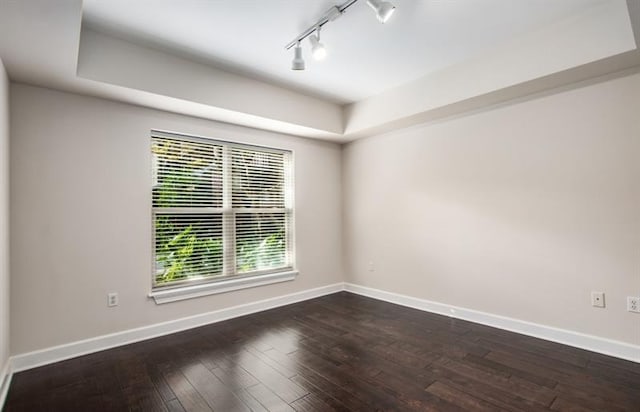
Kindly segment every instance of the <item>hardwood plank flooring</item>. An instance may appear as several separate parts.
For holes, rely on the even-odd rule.
[[[414,411],[618,411],[640,412],[640,364],[626,361],[473,323],[449,318],[342,292],[320,298],[89,355],[19,373],[14,376],[4,410],[8,412],[23,411]]]

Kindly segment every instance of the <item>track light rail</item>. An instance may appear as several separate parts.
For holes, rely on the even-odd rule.
[[[301,33],[293,40],[286,45],[284,49],[288,50],[295,46],[300,42],[301,42],[318,29],[330,21],[334,20],[344,13],[347,9],[359,0],[349,0],[341,5],[332,7],[322,18],[312,25],[307,29]],[[333,10],[337,10],[334,13]]]

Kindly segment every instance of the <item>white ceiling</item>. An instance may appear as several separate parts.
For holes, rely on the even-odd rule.
[[[108,99],[198,117],[277,132],[343,142],[477,110],[565,86],[640,70],[640,2],[631,0],[393,0],[399,8],[388,25],[379,24],[363,0],[359,0],[342,18],[326,26],[322,39],[331,50],[328,59],[320,64],[307,58],[308,69],[302,73],[289,70],[292,55],[283,46],[320,17],[333,2],[323,0],[0,0],[0,58],[12,81]]]
[[[229,70],[343,104],[362,100],[471,58],[486,50],[526,33],[540,29],[607,0],[392,0],[397,7],[396,13],[386,25],[379,24],[363,0],[350,7],[343,17],[325,26],[322,33],[322,40],[330,51],[324,62],[313,62],[306,46],[307,71],[299,72],[290,71],[291,52],[284,49],[284,45],[322,16],[324,12],[337,2],[329,0],[210,0],[83,0],[83,26]]]

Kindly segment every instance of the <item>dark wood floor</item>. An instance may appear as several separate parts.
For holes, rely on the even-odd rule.
[[[480,325],[422,312],[342,292],[332,295],[184,332],[94,354],[15,374],[4,410],[11,411],[319,411],[425,410],[430,411],[544,411],[640,411],[640,364],[625,361]]]

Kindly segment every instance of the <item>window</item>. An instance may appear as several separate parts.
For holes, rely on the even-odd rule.
[[[225,292],[232,284],[252,286],[249,278],[261,281],[278,278],[272,275],[286,273],[290,279],[293,272],[292,222],[293,212],[292,152],[288,151],[154,132],[152,138],[153,192],[152,190],[154,251],[153,296],[177,296],[174,292],[154,294],[157,291],[185,287],[199,295],[213,293],[219,288],[206,288],[208,284],[221,284]]]

